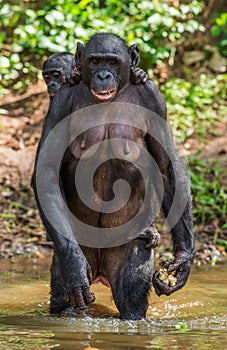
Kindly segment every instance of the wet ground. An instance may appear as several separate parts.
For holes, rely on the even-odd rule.
[[[50,259],[30,259],[20,258],[12,262],[5,260],[0,260],[0,350],[34,349],[55,349],[69,350],[76,349],[81,350],[87,347],[93,347],[104,350],[143,349],[198,349],[202,350],[209,349],[227,349],[227,265],[194,267],[189,280],[185,288],[169,297],[157,297],[152,291],[147,319],[139,321],[123,321],[118,319],[117,312],[112,299],[110,290],[100,284],[92,287],[96,294],[96,303],[90,307],[89,315],[79,318],[61,318],[49,316],[48,312],[49,290],[49,271]]]

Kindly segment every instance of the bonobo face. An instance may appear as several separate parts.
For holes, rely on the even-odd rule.
[[[66,84],[66,81],[60,70],[55,69],[51,70],[51,69],[48,70],[43,72],[43,77],[47,85],[48,93],[50,98],[53,98],[56,93],[65,82]]]
[[[84,47],[80,44],[77,49],[77,57],[79,52],[79,54],[83,81],[90,89],[92,95],[97,102],[105,102],[113,100],[119,90],[129,81],[130,67],[130,56],[128,50],[128,48],[123,40],[117,36],[112,34],[100,33],[93,36]]]
[[[95,99],[99,102],[103,102],[108,101],[113,99],[117,93],[120,81],[119,76],[119,70],[121,63],[121,61],[118,56],[110,53],[106,53],[108,54],[103,54],[99,55],[91,54],[88,58],[88,64],[90,75],[91,80],[90,81],[90,90]]]
[[[52,55],[44,62],[42,75],[43,74],[44,79],[47,86],[49,97],[52,99],[56,93],[61,87],[63,85],[67,82],[66,77],[70,76],[70,74],[75,66],[75,59],[73,54],[66,52],[61,52]]]

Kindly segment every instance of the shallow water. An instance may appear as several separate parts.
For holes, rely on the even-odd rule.
[[[117,318],[117,312],[109,289],[101,285],[96,285],[92,287],[96,294],[96,303],[90,307],[88,316],[77,318],[60,318],[48,316],[49,288],[49,259],[35,261],[19,258],[13,264],[8,261],[0,260],[0,350],[54,349],[71,350],[77,349],[81,350],[85,347],[95,347],[102,350],[145,349],[197,349],[201,350],[210,349],[227,349],[227,266],[205,266],[198,268],[194,267],[187,285],[180,291],[169,297],[158,297],[151,292],[150,304],[146,320],[136,321],[122,321]]]

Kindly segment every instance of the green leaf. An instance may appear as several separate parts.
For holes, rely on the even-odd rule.
[[[222,31],[222,28],[220,26],[214,25],[211,29],[211,35],[214,37],[218,36]]]
[[[45,17],[45,18],[52,26],[56,24],[61,25],[63,22],[64,24],[64,14],[58,11],[54,10],[50,11]]]
[[[188,327],[186,323],[182,322],[178,322],[175,326],[175,329],[188,329]]]
[[[4,56],[0,56],[0,67],[1,69],[5,68],[9,68],[10,66],[10,59],[8,57]]]

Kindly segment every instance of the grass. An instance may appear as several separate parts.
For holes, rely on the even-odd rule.
[[[167,102],[168,113],[170,122],[176,142],[179,143],[185,142],[189,137],[196,136],[207,137],[207,135],[211,134],[215,136],[220,136],[220,131],[215,131],[215,126],[220,122],[227,122],[227,103],[226,105],[227,95],[226,85],[227,83],[227,75],[220,75],[216,77],[203,74],[201,74],[198,80],[190,82],[186,80],[178,78],[170,78],[161,88],[162,92]]]
[[[202,160],[195,156],[189,158],[190,168],[191,182],[194,206],[194,211],[193,209],[195,223],[200,223],[205,224],[205,222],[209,222],[217,218],[221,224],[222,229],[226,227],[227,199],[227,186],[223,182],[224,176],[227,176],[227,171],[222,165],[223,158],[218,158],[214,160],[208,159],[204,159]]]

